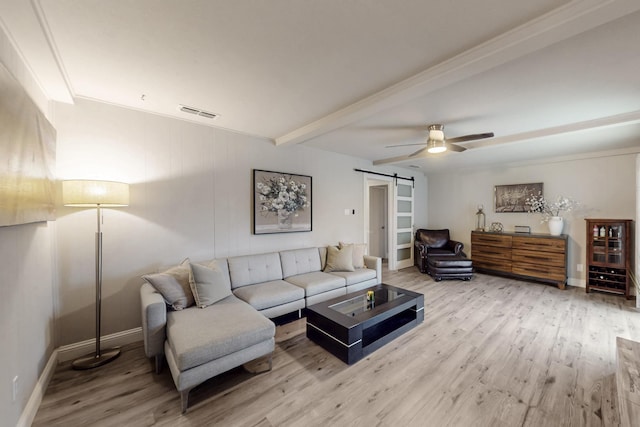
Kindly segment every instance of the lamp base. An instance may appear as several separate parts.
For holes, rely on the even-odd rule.
[[[72,362],[73,369],[80,370],[86,370],[95,368],[103,365],[108,363],[117,358],[120,354],[120,348],[110,349],[102,350],[100,355],[98,356],[94,353],[77,359]]]

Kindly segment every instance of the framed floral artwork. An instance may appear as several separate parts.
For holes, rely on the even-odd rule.
[[[289,233],[294,232],[307,232],[312,230],[312,176],[253,169],[253,202],[254,209],[253,234]]]
[[[495,186],[494,191],[495,213],[524,213],[529,211],[529,208],[526,203],[526,199],[534,195],[538,196],[543,194],[543,183],[529,183],[525,184],[499,185]]]

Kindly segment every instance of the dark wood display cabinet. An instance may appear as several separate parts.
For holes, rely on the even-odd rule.
[[[586,292],[593,290],[603,291],[620,295],[624,295],[627,299],[631,298],[630,289],[630,277],[631,259],[630,252],[632,236],[632,220],[606,219],[586,219],[587,234],[587,267]]]

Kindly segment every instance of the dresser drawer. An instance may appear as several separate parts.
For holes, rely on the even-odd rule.
[[[502,272],[511,273],[512,269],[511,261],[507,260],[490,259],[480,258],[476,258],[475,255],[472,259],[473,267],[476,269],[483,269]]]
[[[566,269],[563,267],[546,266],[517,262],[512,263],[512,273],[532,277],[548,280],[552,280],[563,283],[566,279]]]
[[[473,259],[502,260],[511,260],[511,249],[507,248],[498,247],[481,245],[473,244],[471,253]]]
[[[511,248],[512,244],[512,236],[504,235],[491,234],[479,233],[472,233],[471,240],[472,246],[479,245],[486,245],[490,246],[507,248]]]
[[[531,251],[537,251],[550,252],[564,254],[566,250],[566,240],[553,238],[543,238],[514,236],[512,240],[512,245],[513,249],[519,249]]]
[[[513,249],[511,259],[514,264],[518,262],[541,266],[544,268],[548,266],[565,268],[565,257],[564,253],[560,253],[537,251],[518,249]]]

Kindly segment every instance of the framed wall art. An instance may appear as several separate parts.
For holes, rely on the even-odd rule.
[[[8,226],[45,221],[54,221],[56,192],[55,179],[56,143],[56,131],[19,83],[1,63],[0,66],[0,226]]]
[[[496,185],[494,189],[494,209],[496,213],[523,213],[528,212],[528,208],[526,204],[526,199],[533,195],[543,195],[543,183],[529,183],[527,184]]]
[[[312,230],[312,176],[254,169],[253,174],[253,219],[253,234],[289,233],[294,232],[307,232]]]

